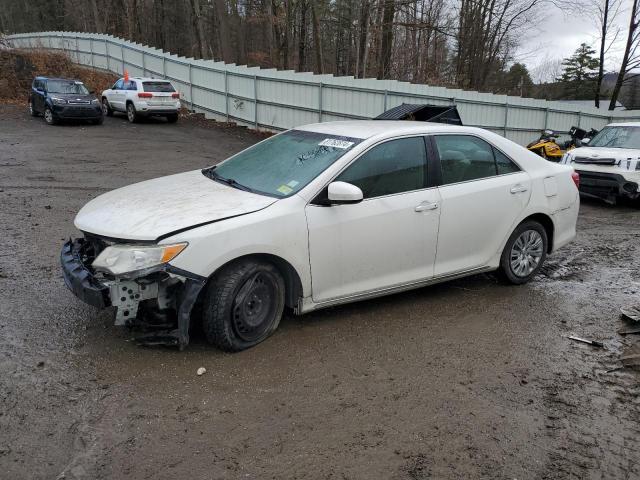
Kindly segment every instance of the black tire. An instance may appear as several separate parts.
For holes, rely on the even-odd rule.
[[[102,125],[104,122],[104,116],[101,116],[99,119],[93,120],[92,121],[93,124],[96,125]]]
[[[29,101],[29,105],[30,115],[33,117],[37,117],[38,115],[38,113],[34,106],[33,101],[31,100]]]
[[[166,116],[168,123],[176,123],[178,120],[178,114],[171,114]]]
[[[54,125],[58,123],[56,118],[53,114],[52,110],[47,106],[46,106],[44,110],[44,118],[46,123],[50,125]]]
[[[237,352],[254,346],[263,341],[277,329],[283,312],[285,300],[285,283],[279,271],[270,263],[249,259],[234,262],[223,268],[209,283],[206,290],[203,305],[203,330],[208,341],[220,349],[229,352]]]
[[[126,107],[127,118],[130,123],[135,123],[139,120],[139,116],[137,112],[133,103],[128,103]]]
[[[509,238],[502,253],[498,273],[500,279],[507,283],[519,285],[528,282],[538,273],[546,258],[548,247],[548,237],[545,228],[539,223],[533,220],[529,220],[520,224],[514,231]],[[527,250],[521,248],[521,246],[527,244],[527,237],[533,242]],[[521,243],[515,244],[522,239]],[[539,251],[539,258],[536,258]],[[532,232],[528,237],[528,232]]]
[[[108,102],[107,98],[102,98],[102,104],[103,114],[110,117],[113,116],[113,111]]]

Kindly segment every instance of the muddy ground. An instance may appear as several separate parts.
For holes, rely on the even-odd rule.
[[[186,351],[136,347],[128,331],[112,326],[111,311],[99,312],[79,302],[64,286],[58,266],[59,249],[64,239],[77,234],[71,221],[79,208],[93,196],[133,182],[212,164],[259,139],[242,129],[207,127],[201,122],[128,124],[123,117],[106,119],[104,126],[46,126],[41,118],[29,118],[25,108],[0,106],[0,477],[10,479],[188,479],[283,478],[369,479],[478,478],[539,479],[543,478],[640,479],[640,373],[629,369],[611,372],[625,348],[640,343],[640,335],[619,336],[616,331],[625,325],[617,311],[622,304],[640,302],[640,208],[612,207],[595,202],[582,202],[577,242],[550,257],[543,274],[524,287],[502,286],[488,274],[299,317],[286,316],[275,336],[257,347],[239,354],[224,354],[210,347],[198,335]],[[565,339],[569,333],[604,341],[603,351]],[[195,376],[202,365],[208,373]]]

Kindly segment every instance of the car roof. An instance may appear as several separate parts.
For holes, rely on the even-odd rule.
[[[397,120],[383,121],[385,120],[357,120],[355,121],[338,121],[312,124],[296,127],[294,129],[332,135],[366,139],[380,135],[390,136],[417,133],[445,132],[472,133],[481,130],[477,128],[443,124],[439,123],[411,121]]]
[[[170,80],[160,78],[144,77],[140,77],[134,76],[136,77],[129,77],[129,80],[147,81],[171,83]],[[124,80],[124,77],[119,78]]]
[[[640,127],[640,122],[636,122],[621,122],[611,123],[606,126],[613,126],[615,127],[620,126],[629,126]]]
[[[55,80],[66,81],[79,82],[83,83],[79,80],[70,78],[54,77],[36,76],[33,80]]]

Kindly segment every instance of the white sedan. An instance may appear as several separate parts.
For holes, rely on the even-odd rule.
[[[65,282],[77,296],[96,307],[116,306],[116,324],[142,324],[160,329],[150,341],[186,346],[193,307],[199,304],[207,340],[225,351],[239,351],[260,343],[276,329],[286,306],[298,314],[341,303],[357,301],[482,272],[495,271],[507,282],[520,285],[535,277],[547,255],[574,239],[579,205],[578,178],[572,167],[550,163],[501,136],[476,128],[401,121],[346,121],[302,126],[265,140],[212,167],[147,181],[109,192],[89,202],[78,214],[74,223],[84,236],[64,244],[61,257]]]

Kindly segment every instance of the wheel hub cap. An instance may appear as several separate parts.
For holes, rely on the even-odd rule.
[[[514,243],[510,253],[510,266],[513,273],[519,277],[525,277],[531,274],[537,267],[543,255],[543,239],[539,232],[535,230],[527,230],[520,235]]]
[[[257,273],[245,282],[238,292],[235,298],[232,311],[233,329],[237,336],[246,341],[253,341],[259,338],[267,331],[273,320],[275,309],[275,288],[273,282],[269,276],[262,273]]]

